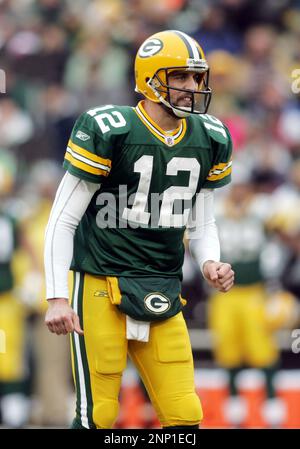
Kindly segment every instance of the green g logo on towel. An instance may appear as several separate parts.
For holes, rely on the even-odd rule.
[[[157,314],[161,314],[169,310],[171,306],[171,301],[167,297],[160,293],[156,292],[147,295],[144,299],[145,308],[151,312]]]

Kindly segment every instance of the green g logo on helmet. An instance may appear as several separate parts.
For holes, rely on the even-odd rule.
[[[167,297],[160,293],[151,293],[144,298],[144,302],[145,308],[151,312],[156,314],[160,314],[164,313],[170,309],[171,305],[171,301]]]
[[[156,38],[152,38],[145,41],[143,45],[140,48],[138,53],[140,57],[144,58],[152,56],[156,54],[162,49],[163,45],[162,41],[161,40]]]

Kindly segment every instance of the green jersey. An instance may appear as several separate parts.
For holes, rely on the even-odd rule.
[[[232,142],[227,128],[217,119],[209,115],[192,115],[182,120],[179,128],[170,132],[163,131],[147,114],[140,102],[136,107],[107,105],[93,109],[82,114],[76,122],[71,135],[65,157],[64,166],[71,174],[88,181],[101,184],[100,188],[93,197],[77,229],[75,236],[72,269],[98,275],[123,276],[151,276],[180,277],[184,255],[183,235],[197,195],[203,188],[214,188],[222,186],[230,182]]]
[[[13,279],[12,266],[11,266],[13,254],[16,247],[16,235],[17,233],[15,220],[11,216],[5,212],[0,210],[0,294],[4,292],[8,291],[12,289],[14,284]]]

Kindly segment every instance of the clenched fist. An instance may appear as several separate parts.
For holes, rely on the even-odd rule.
[[[46,313],[45,322],[50,332],[60,335],[62,334],[65,335],[70,332],[76,332],[80,335],[83,335],[83,331],[81,328],[78,315],[74,311],[70,306],[67,299],[63,298],[56,298],[48,300],[49,307]]]
[[[206,261],[203,266],[203,273],[205,278],[210,286],[215,288],[224,293],[230,290],[230,289],[234,284],[234,272],[232,269],[230,264],[226,263],[210,261]]]

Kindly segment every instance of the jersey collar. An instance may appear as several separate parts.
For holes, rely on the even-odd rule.
[[[149,130],[152,134],[165,144],[169,146],[174,146],[182,140],[185,135],[187,127],[186,119],[182,119],[180,126],[171,132],[167,132],[157,125],[146,112],[142,104],[141,100],[134,109],[139,118],[142,122]]]

